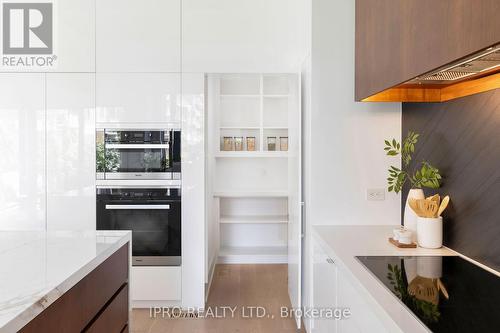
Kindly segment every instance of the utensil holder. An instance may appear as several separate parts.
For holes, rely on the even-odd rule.
[[[442,247],[443,239],[443,221],[442,217],[431,218],[417,217],[417,242],[420,247],[434,249]]]

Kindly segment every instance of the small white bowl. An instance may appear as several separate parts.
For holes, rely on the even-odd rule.
[[[412,235],[413,235],[412,231],[408,230],[400,230],[398,237],[398,239],[399,243],[404,244],[411,244],[412,242]]]
[[[402,229],[400,228],[398,229],[393,229],[393,239],[397,241],[399,240],[399,233]]]

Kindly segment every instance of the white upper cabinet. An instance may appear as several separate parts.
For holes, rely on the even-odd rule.
[[[48,0],[47,3],[53,5],[51,9],[47,8],[38,12],[40,17],[36,16],[30,16],[31,20],[40,19],[43,26],[53,33],[37,37],[32,32],[29,39],[21,33],[17,36],[23,41],[16,43],[15,47],[31,48],[38,47],[52,47],[52,52],[48,54],[31,54],[21,51],[14,54],[5,54],[4,57],[11,59],[8,66],[4,65],[4,61],[0,66],[0,70],[10,72],[95,72],[95,0]],[[14,20],[9,29],[17,28]],[[30,1],[36,3],[41,1]],[[12,19],[13,10],[10,15]]]
[[[305,28],[307,1],[301,0],[183,0],[182,5],[182,63],[183,71],[194,72],[234,73],[251,72],[269,72],[274,73],[293,72],[297,71],[306,54],[307,29]]]
[[[47,230],[76,230],[95,229],[96,208],[95,201],[95,125],[94,74],[48,74],[46,82],[47,130]]]
[[[0,74],[0,154],[2,161],[0,165],[0,230],[43,230],[45,226],[45,140],[44,79],[43,74],[5,74]]]
[[[54,3],[57,17],[54,31],[55,53],[57,57],[57,67],[52,71],[59,72],[91,72],[95,71],[95,0],[60,0]]]
[[[180,95],[181,91],[180,82],[180,74],[129,73],[117,74],[119,73],[99,73],[96,78],[97,118],[97,123],[133,123],[137,124],[154,123],[180,123]]]
[[[98,72],[180,72],[181,56],[181,32],[180,27],[181,0],[97,0],[97,25],[96,58]]]

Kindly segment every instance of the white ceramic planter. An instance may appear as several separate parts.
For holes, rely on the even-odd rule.
[[[408,202],[410,198],[419,199],[425,199],[424,193],[422,189],[411,189],[408,194],[405,207],[404,214],[404,219],[403,223],[405,228],[413,232],[413,241],[417,241],[416,240],[418,236],[417,225],[417,220],[418,216],[415,213],[410,207]]]
[[[417,217],[417,242],[420,247],[434,249],[442,247],[443,239],[443,221],[442,217],[435,218],[431,218]]]

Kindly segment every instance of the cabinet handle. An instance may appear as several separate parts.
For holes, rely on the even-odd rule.
[[[335,264],[335,261],[332,259],[330,258],[328,258],[326,259],[327,263],[331,264]]]
[[[105,145],[106,149],[169,149],[169,144],[118,144],[106,143]]]
[[[170,209],[170,205],[115,205],[107,204],[106,206],[105,204],[105,209],[110,210],[168,210]]]

